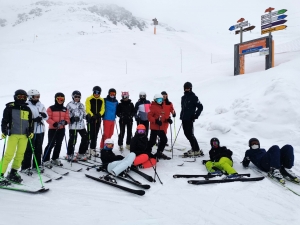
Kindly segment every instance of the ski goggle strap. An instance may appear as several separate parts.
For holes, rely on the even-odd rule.
[[[26,100],[27,98],[27,96],[25,95],[18,95],[15,97],[19,100]]]
[[[143,129],[139,129],[137,130],[138,134],[145,134],[146,131]]]

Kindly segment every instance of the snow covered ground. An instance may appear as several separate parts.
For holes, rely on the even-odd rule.
[[[233,62],[229,55],[233,53],[233,45],[240,40],[227,30],[235,21],[227,27],[220,27],[220,32],[177,32],[158,26],[157,35],[153,35],[153,27],[150,23],[151,19],[147,18],[148,27],[143,32],[136,28],[130,30],[124,25],[115,25],[107,19],[79,9],[82,5],[69,5],[39,6],[43,11],[43,15],[34,17],[14,26],[18,14],[30,12],[36,5],[17,5],[0,9],[7,25],[0,28],[0,112],[2,112],[6,103],[13,100],[14,91],[21,88],[27,90],[34,88],[40,90],[42,103],[50,107],[54,102],[54,93],[63,92],[66,96],[66,103],[70,101],[72,91],[80,90],[82,94],[82,101],[91,94],[93,86],[98,85],[102,88],[102,97],[105,97],[109,88],[116,88],[118,100],[122,91],[129,91],[131,99],[136,103],[139,91],[145,91],[150,101],[156,93],[166,90],[179,116],[184,81],[193,82],[193,90],[204,106],[204,110],[195,124],[195,134],[201,147],[208,158],[209,140],[213,137],[219,138],[221,143],[233,151],[234,167],[241,173],[249,172],[254,176],[260,176],[251,170],[244,170],[240,163],[248,146],[248,140],[253,137],[259,138],[262,147],[267,149],[274,144],[281,146],[288,144],[293,145],[295,150],[295,172],[300,174],[300,121],[299,112],[300,81],[299,77],[300,65],[300,52],[297,45],[293,45],[295,51],[275,55],[275,67],[265,72],[263,56],[254,55],[246,57],[246,74],[241,76],[233,76]],[[299,224],[298,216],[300,209],[299,197],[266,179],[262,181],[249,183],[216,184],[201,186],[194,186],[187,184],[186,179],[173,179],[172,174],[205,174],[206,170],[202,163],[202,158],[192,163],[186,162],[181,166],[177,166],[184,161],[177,156],[183,153],[175,150],[173,159],[169,161],[160,161],[156,169],[164,185],[154,182],[144,196],[139,197],[85,178],[84,172],[71,173],[58,181],[53,181],[45,186],[51,188],[47,194],[34,195],[2,190],[0,192],[0,225],[41,223],[46,224],[197,224]],[[286,43],[299,43],[300,33],[296,27],[274,33],[275,46]],[[299,3],[287,1],[287,8],[295,17],[299,16]],[[255,32],[245,34],[245,41],[261,37],[258,24]],[[181,129],[177,141],[178,145],[190,148]],[[235,13],[237,20],[240,16],[234,3],[228,3],[228,12]],[[269,5],[256,1],[258,5],[258,18]],[[220,55],[221,60],[216,63],[211,63],[212,57]],[[291,188],[300,193],[300,186],[288,184]],[[176,116],[175,125],[178,132],[181,122]],[[145,169],[145,173],[154,176],[154,169]],[[298,26],[296,19],[291,19],[291,25]],[[144,179],[134,174],[135,178],[147,183]],[[66,150],[63,146],[61,156],[65,155]],[[286,7],[275,0],[278,7]],[[206,7],[213,7],[213,3],[206,3]],[[212,18],[211,23],[217,22],[217,18]],[[113,139],[117,142],[116,130]],[[47,137],[43,144],[47,145]],[[131,187],[120,181],[119,183]]]

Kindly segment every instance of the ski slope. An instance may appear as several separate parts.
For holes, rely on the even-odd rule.
[[[79,90],[82,94],[82,103],[91,94],[93,86],[100,85],[104,98],[111,87],[117,89],[117,99],[121,99],[121,91],[129,91],[131,100],[136,103],[140,91],[145,91],[150,101],[157,92],[166,91],[174,105],[178,116],[180,112],[180,100],[183,93],[183,84],[187,81],[192,82],[194,91],[204,106],[204,110],[195,124],[195,135],[205,154],[205,158],[199,158],[194,162],[186,162],[177,156],[183,152],[175,150],[173,159],[168,161],[161,160],[156,168],[163,185],[158,182],[151,184],[134,173],[132,177],[152,186],[143,197],[136,196],[86,178],[83,172],[72,172],[60,180],[45,184],[51,190],[44,194],[32,195],[4,190],[0,190],[0,225],[41,223],[46,224],[137,224],[141,225],[158,224],[237,224],[248,225],[299,224],[300,203],[299,197],[266,179],[258,182],[219,184],[196,186],[188,184],[186,179],[174,179],[172,174],[205,174],[206,170],[202,163],[202,159],[208,159],[209,142],[212,137],[218,137],[221,143],[233,151],[234,168],[240,173],[250,173],[254,176],[261,176],[250,169],[244,169],[240,163],[248,146],[248,140],[256,136],[266,150],[274,144],[281,146],[288,144],[293,145],[295,150],[295,164],[293,171],[300,174],[300,122],[299,111],[300,81],[299,77],[300,65],[300,51],[294,51],[275,55],[275,67],[265,72],[263,57],[256,55],[246,56],[246,75],[233,76],[233,60],[225,59],[212,64],[211,55],[233,54],[233,45],[239,41],[239,37],[234,35],[227,30],[236,21],[231,18],[228,28],[221,26],[219,34],[210,30],[206,32],[190,31],[168,31],[165,27],[157,26],[157,35],[153,35],[152,18],[145,19],[149,26],[143,32],[136,28],[131,30],[120,24],[116,26],[105,18],[97,17],[93,14],[77,9],[83,6],[76,3],[61,4],[43,8],[43,15],[13,26],[18,14],[28,12],[35,7],[32,0],[28,4],[9,6],[2,3],[1,11],[9,25],[0,28],[0,112],[4,110],[5,104],[13,100],[14,91],[18,89],[38,89],[41,93],[41,102],[47,107],[54,103],[55,92],[63,92],[66,97],[65,105],[70,101],[72,91]],[[274,33],[275,45],[290,42],[300,38],[300,32],[294,28]],[[273,7],[286,7],[297,17],[297,3],[289,1],[284,5],[276,0]],[[189,149],[189,145],[181,129],[176,143]],[[253,0],[257,5],[259,12],[254,16],[259,17],[269,4]],[[226,6],[230,13],[235,13],[236,20],[240,17],[234,1]],[[255,32],[245,34],[245,41],[261,37],[258,27]],[[172,127],[173,140],[180,127],[181,122],[177,116]],[[288,183],[289,187],[300,193],[300,186]],[[154,171],[150,168],[143,171],[153,177]],[[66,155],[65,142],[60,155]],[[204,5],[212,9],[215,1]],[[112,137],[117,144],[117,130]],[[297,22],[291,19],[291,25],[297,26]],[[44,148],[48,142],[46,133],[44,143]],[[119,184],[137,188],[120,181]],[[219,18],[211,18],[211,22],[217,22]],[[165,21],[171,21],[166,12]],[[114,152],[120,154],[116,145]],[[225,12],[220,12],[220,16],[226,16]],[[176,24],[169,23],[170,26],[176,28]],[[168,133],[169,143],[171,138],[169,129]],[[205,16],[209,17],[209,12],[205,12]],[[4,146],[0,141],[0,149]],[[125,149],[124,156],[129,152]],[[133,12],[139,11],[133,7]],[[250,19],[255,17],[248,14]],[[99,21],[103,22],[101,27]]]

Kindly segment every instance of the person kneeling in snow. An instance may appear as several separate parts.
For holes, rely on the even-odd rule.
[[[232,179],[240,178],[236,171],[232,166],[233,166],[233,161],[231,157],[232,155],[232,151],[226,148],[226,146],[220,146],[220,142],[217,138],[213,138],[209,141],[212,147],[210,151],[209,150],[210,159],[209,161],[205,160],[203,160],[203,165],[204,163],[209,173],[212,174],[218,175],[222,175],[223,171],[224,171],[228,174],[227,178]]]
[[[156,165],[156,161],[155,157],[151,152],[151,148],[150,144],[146,135],[146,128],[143,124],[139,124],[136,131],[134,136],[131,140],[130,147],[131,145],[130,151],[136,154],[136,157],[134,161],[134,166],[138,166],[141,168],[148,168],[153,166]]]
[[[249,145],[250,149],[245,152],[245,156],[242,162],[244,167],[248,167],[250,162],[251,162],[261,170],[267,172],[269,177],[274,178],[278,181],[283,184],[285,183],[283,176],[287,179],[293,180],[295,182],[300,183],[299,178],[293,173],[291,169],[294,164],[294,151],[292,145],[285,145],[280,149],[277,145],[273,145],[268,151],[260,147],[260,141],[256,138],[251,138],[249,141]]]
[[[101,158],[103,165],[102,169],[106,169],[106,170],[109,174],[103,178],[108,181],[115,181],[114,177],[117,176],[124,171],[127,171],[129,166],[130,168],[136,156],[135,153],[129,153],[125,158],[121,155],[116,155],[113,153],[114,141],[111,139],[106,139],[104,142],[104,147],[101,151]]]

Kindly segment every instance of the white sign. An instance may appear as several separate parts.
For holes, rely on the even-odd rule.
[[[264,56],[265,55],[269,55],[269,48],[263,48],[259,50],[259,55]]]
[[[236,25],[235,24],[235,29],[240,28],[247,26],[249,26],[249,25],[248,21],[245,21],[240,23]]]
[[[276,17],[272,17],[271,19],[267,19],[261,20],[261,25],[268,23],[270,23],[274,22],[278,20],[278,16],[274,16]]]
[[[274,11],[274,12],[269,13],[261,16],[261,20],[266,19],[270,19],[270,17],[271,17],[278,14],[278,11]]]

